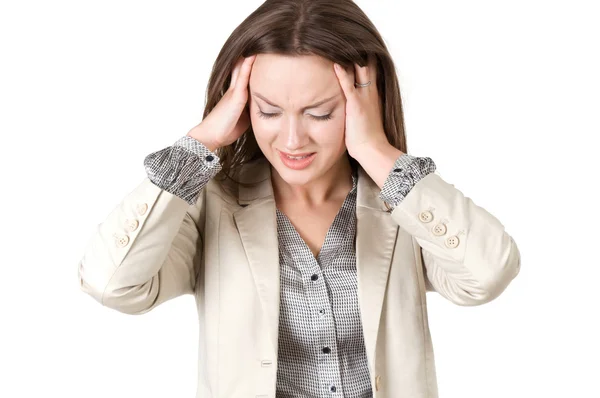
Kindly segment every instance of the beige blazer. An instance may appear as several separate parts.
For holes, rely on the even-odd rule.
[[[236,195],[228,195],[214,179],[209,182],[195,205],[191,206],[181,199],[157,187],[146,178],[99,224],[86,249],[78,270],[82,289],[103,305],[128,314],[142,314],[168,300],[184,294],[194,294],[199,320],[199,355],[197,398],[275,398],[278,344],[278,319],[280,294],[278,244],[275,205],[268,161],[263,159],[244,166],[240,179],[255,184],[250,188],[241,186]],[[380,189],[360,166],[357,190],[357,218],[356,251],[359,301],[373,394],[377,398],[438,398],[433,348],[428,323],[426,291],[435,291],[457,305],[480,305],[496,298],[520,271],[520,254],[515,242],[505,231],[500,221],[434,172],[419,181],[391,214],[378,197]]]

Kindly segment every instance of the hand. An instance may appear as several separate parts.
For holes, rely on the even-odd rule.
[[[248,97],[248,86],[250,74],[256,55],[245,58],[240,58],[237,62],[232,73],[231,83],[227,91],[216,105],[211,111],[202,121],[202,122],[190,130],[187,135],[192,137],[203,143],[209,150],[213,151],[217,148],[229,145],[234,142],[247,130],[250,125],[250,115],[247,107]]]
[[[353,70],[349,71],[334,63],[334,69],[346,98],[346,113],[345,142],[349,155],[356,159],[357,152],[366,145],[376,146],[389,144],[384,131],[382,115],[382,107],[377,88],[376,57],[370,54],[368,66],[362,67],[355,64]],[[355,87],[354,83],[365,83],[372,82],[368,87]]]

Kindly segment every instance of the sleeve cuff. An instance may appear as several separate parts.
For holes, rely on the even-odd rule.
[[[194,154],[201,158],[205,163],[205,167],[208,169],[220,168],[220,159],[215,152],[211,151],[201,142],[197,140],[190,136],[186,135],[178,139],[173,145],[176,146],[181,147]]]
[[[149,179],[160,188],[183,199],[191,205],[195,203],[202,189],[222,168],[219,157],[196,139],[186,135],[178,140],[171,146],[149,154],[144,160],[144,166]]]
[[[394,208],[405,198],[415,184],[428,174],[436,171],[436,166],[433,160],[429,157],[417,157],[404,153],[397,158],[383,186],[379,197],[389,205]]]

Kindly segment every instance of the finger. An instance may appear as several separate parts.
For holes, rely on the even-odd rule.
[[[235,83],[239,74],[239,71],[244,59],[243,57],[240,57],[236,62],[233,70],[230,84],[229,88],[232,89],[235,85]]]
[[[247,89],[249,78],[253,63],[256,57],[256,54],[246,58],[241,66],[238,77],[236,81],[234,90],[240,93]]]
[[[371,80],[375,85],[377,81],[377,66],[378,68],[377,61],[377,57],[373,54],[369,54],[369,63],[368,72],[369,80]]]
[[[334,70],[344,93],[347,99],[351,98],[354,94],[355,87],[354,86],[354,71],[348,71],[337,63],[334,66]]]
[[[368,70],[369,74],[369,78],[372,82],[373,92],[376,93],[378,105],[378,109],[381,111],[383,110],[383,106],[381,94],[378,89],[377,83],[378,73],[378,59],[375,54],[371,53],[369,56],[369,66]]]
[[[356,78],[356,83],[363,84],[368,83],[369,79],[369,69],[368,65],[363,66],[365,67],[360,67],[359,65],[355,63],[354,66]],[[368,91],[366,90],[363,87],[363,91],[364,91]],[[364,87],[366,88],[368,89],[368,87]]]

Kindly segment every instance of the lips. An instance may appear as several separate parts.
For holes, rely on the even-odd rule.
[[[307,156],[312,154],[316,152],[309,152],[296,154],[292,154],[281,151],[279,151],[283,154],[287,156],[294,157],[298,157]]]
[[[279,152],[280,159],[285,166],[291,169],[296,170],[301,170],[307,168],[312,162],[316,156],[316,152],[314,153],[304,153],[306,157],[290,158],[287,154],[283,152]]]

